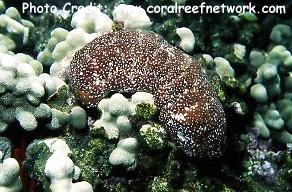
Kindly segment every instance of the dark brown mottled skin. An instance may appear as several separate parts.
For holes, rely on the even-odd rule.
[[[70,66],[70,84],[75,94],[80,100],[84,104],[89,107],[96,107],[99,101],[110,91],[133,93],[139,91],[149,92],[154,95],[155,103],[160,109],[160,120],[173,140],[182,147],[187,154],[199,158],[208,158],[221,157],[224,146],[226,121],[222,106],[211,87],[206,76],[197,63],[195,59],[169,44],[157,35],[153,33],[149,33],[133,31],[117,31],[100,36],[84,47],[75,54]]]

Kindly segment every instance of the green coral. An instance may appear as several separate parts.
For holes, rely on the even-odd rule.
[[[255,99],[258,103],[266,103],[268,100],[268,94],[266,89],[265,86],[259,83],[260,84],[256,84],[251,87],[250,92],[251,97]]]
[[[82,136],[82,137],[71,135],[67,135],[65,138],[72,152],[70,156],[74,163],[76,165],[81,168],[80,179],[88,182],[92,185],[94,190],[100,189],[104,189],[104,185],[103,181],[110,175],[112,169],[112,165],[108,161],[110,154],[116,146],[111,143],[104,138],[93,137],[87,136]]]
[[[271,39],[273,43],[278,44],[287,45],[289,44],[291,39],[292,39],[292,33],[291,29],[289,25],[282,24],[278,24],[274,26],[270,34],[270,39]]]
[[[170,191],[169,182],[165,179],[167,178],[163,178],[155,177],[151,183],[150,184],[148,188],[149,192],[168,192]]]
[[[167,141],[166,142],[167,136],[167,134],[163,127],[157,124],[146,124],[142,126],[140,130],[140,138],[142,142],[147,149],[154,150],[160,150],[166,147]]]
[[[210,55],[204,54],[203,57],[204,61],[202,65],[206,70],[207,75],[214,90],[217,96],[223,104],[227,107],[233,108],[237,114],[243,115],[248,113],[248,107],[244,99],[247,92],[247,88],[243,82],[243,78],[235,78],[233,72],[233,68],[230,72],[231,67],[229,63],[226,59],[222,58],[217,58],[213,59]],[[218,62],[221,63],[218,69]],[[217,64],[215,62],[215,59],[217,60]]]
[[[257,112],[254,116],[254,118],[253,125],[257,132],[259,133],[260,137],[267,139],[270,138],[270,132],[268,128],[264,122],[263,117],[258,113]]]
[[[289,96],[291,92],[289,83],[291,79],[290,75],[291,71],[290,63],[291,53],[287,49],[287,48],[281,45],[276,45],[266,54],[255,50],[250,53],[250,64],[253,69],[256,69],[256,77],[253,84],[250,89],[250,96],[258,103],[262,103],[267,105],[259,106],[257,108],[257,112],[254,117],[254,126],[259,132],[261,137],[266,138],[270,137],[274,140],[286,145],[288,143],[292,142],[292,134],[290,133],[292,125],[291,117],[291,99]]]
[[[281,115],[281,116],[283,119],[288,130],[291,132],[292,128],[292,100],[288,98],[284,98],[280,100],[279,100],[276,104],[277,107]]]
[[[0,162],[3,162],[4,159],[11,157],[11,143],[8,138],[4,137],[0,137]]]
[[[76,106],[71,109],[71,112],[69,116],[69,125],[75,129],[79,130],[85,128],[87,123],[87,118],[86,111],[82,108],[78,106]]]
[[[273,104],[273,103],[268,106],[264,106],[259,108],[258,109],[259,112],[255,114],[253,122],[254,123],[254,127],[257,131],[258,129],[259,135],[263,138],[268,138],[270,137],[279,142],[285,145],[292,142],[292,135],[289,131],[291,128],[291,123],[290,118],[291,120],[292,111],[288,109],[292,107],[291,106],[289,103],[288,105],[284,107],[283,104],[287,101],[290,103],[291,101],[284,99],[279,101],[278,100],[278,105]],[[285,111],[286,113],[287,116],[285,116]]]
[[[32,178],[39,182],[36,191],[64,191],[69,189],[75,191],[73,190],[82,191],[92,191],[91,185],[87,182],[83,181],[75,183],[71,183],[73,179],[77,180],[81,171],[79,167],[75,166],[72,160],[67,156],[72,153],[69,147],[66,142],[63,138],[48,138],[50,139],[37,140],[30,144],[27,149],[26,158],[24,165],[25,168]]]
[[[267,63],[259,67],[257,71],[257,77],[255,78],[255,82],[264,86],[270,98],[280,95],[281,91],[280,84],[280,77],[277,70],[277,67],[271,64]]]
[[[135,116],[139,117],[137,118],[143,118],[141,119],[147,120],[152,119],[157,113],[157,107],[150,103],[143,102],[138,104],[137,103],[135,110]]]
[[[26,151],[26,158],[23,164],[24,165],[24,169],[29,173],[30,177],[37,181],[38,187],[38,188],[42,189],[49,189],[50,183],[49,179],[46,176],[44,172],[46,162],[48,159],[52,154],[52,153],[49,148],[45,143],[38,140],[35,141],[29,145]]]
[[[70,112],[71,108],[69,101],[73,96],[69,89],[68,85],[65,84],[61,82],[58,86],[58,87],[54,93],[49,97],[47,102],[50,107],[53,108],[57,109],[61,111]]]
[[[63,18],[65,17],[55,15],[51,13],[45,13],[40,17],[36,17],[38,16],[33,15],[31,19],[35,23],[35,27],[31,29],[29,37],[29,46],[33,48],[32,52],[36,55],[45,49],[49,40],[50,40],[50,36],[52,31],[57,28],[62,28],[68,30],[72,29],[71,28],[70,23],[70,18]],[[42,64],[47,64],[48,61],[46,61]]]
[[[213,89],[216,93],[217,97],[219,98],[221,102],[225,102],[226,100],[225,92],[224,91],[222,87],[222,83],[220,77],[217,73],[213,72],[210,71],[209,73],[209,70],[207,74]]]
[[[178,18],[170,18],[166,20],[162,22],[164,23],[159,23],[159,21],[155,22],[151,28],[153,31],[157,33],[162,35],[169,43],[176,45],[180,44],[179,43],[180,38],[179,37],[175,32],[179,22],[182,20]]]
[[[111,192],[128,192],[127,188],[122,184],[120,183],[115,184],[110,185],[110,187],[109,187]]]

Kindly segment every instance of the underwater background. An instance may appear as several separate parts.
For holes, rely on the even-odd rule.
[[[40,192],[44,191],[61,192],[142,192],[231,192],[235,191],[252,192],[278,192],[292,191],[292,18],[292,0],[258,2],[241,0],[228,1],[154,0],[139,1],[133,0],[97,1],[93,0],[75,1],[40,0],[22,1],[0,0],[0,192]],[[134,90],[121,80],[119,86],[113,83],[104,97],[92,106],[88,105],[92,98],[85,94],[89,90],[95,90],[89,93],[97,97],[96,86],[84,87],[96,73],[103,73],[106,69],[95,65],[87,67],[87,59],[101,50],[109,49],[107,44],[115,34],[123,34],[119,51],[126,49],[122,54],[127,55],[137,46],[143,47],[142,51],[134,49],[133,59],[141,59],[146,63],[152,61],[158,72],[160,68],[160,54],[145,54],[156,46],[171,50],[175,56],[168,60],[170,69],[184,69],[183,72],[192,76],[187,82],[201,81],[212,87],[211,91],[206,89],[205,95],[211,93],[211,100],[218,100],[221,105],[205,101],[197,104],[204,110],[213,104],[218,113],[202,116],[202,123],[208,130],[192,127],[185,133],[181,131],[181,124],[186,125],[185,116],[174,115],[173,119],[181,123],[176,126],[169,126],[168,115],[165,121],[160,114],[169,113],[161,107],[165,99],[156,99],[157,92],[140,92],[144,90]],[[241,6],[251,3],[256,7],[256,13],[153,13],[149,13],[149,6],[155,7],[181,5],[200,6],[204,1],[206,6],[227,5]],[[259,13],[264,6],[274,8],[278,5],[285,6],[285,13]],[[180,83],[178,76],[169,76],[170,84],[174,90],[190,84]],[[190,55],[196,65],[195,69],[185,69],[184,62],[189,58],[186,54]],[[139,73],[149,85],[157,84],[164,79],[149,78]],[[67,13],[61,10],[67,2],[67,9],[81,5],[86,8]],[[97,64],[107,63],[112,53],[104,51],[102,60],[97,60]],[[164,90],[162,94],[172,97],[171,90]],[[142,71],[153,71],[145,65]],[[181,104],[184,105],[192,99],[184,99]],[[154,37],[161,36],[164,40],[157,41]],[[114,71],[109,70],[107,75],[114,76]],[[51,13],[53,7],[57,8],[57,12]],[[51,7],[46,14],[45,6]],[[85,7],[91,3],[96,7]],[[138,88],[143,82],[137,81]],[[114,86],[122,87],[117,91]],[[194,137],[198,143],[193,144]],[[196,110],[192,118],[196,118]],[[30,6],[24,9],[24,4]],[[197,77],[197,73],[204,77]]]

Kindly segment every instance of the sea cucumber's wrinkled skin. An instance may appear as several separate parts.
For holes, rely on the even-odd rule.
[[[79,98],[82,103],[89,107],[96,107],[99,101],[110,91],[133,93],[139,91],[143,91],[152,93],[155,99],[155,103],[160,109],[160,120],[164,125],[171,138],[182,147],[188,155],[198,158],[206,158],[208,159],[221,156],[223,151],[225,138],[225,127],[226,123],[223,108],[211,87],[205,74],[197,63],[195,59],[169,44],[154,33],[146,33],[134,31],[117,31],[99,37],[88,44],[76,53],[70,65],[70,83],[75,95]]]

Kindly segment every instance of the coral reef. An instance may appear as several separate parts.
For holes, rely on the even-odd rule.
[[[77,12],[72,16],[71,25],[74,28],[80,28],[84,29],[87,33],[98,33],[107,32],[111,30],[113,23],[113,22],[107,15],[103,13],[96,7],[91,7],[89,6]]]
[[[9,8],[5,10],[5,7],[3,1],[0,1],[0,24],[1,22],[0,29],[0,41],[1,43],[0,50],[4,48],[7,50],[13,50],[17,47],[22,46],[28,43],[28,41],[29,31],[34,27],[33,23],[27,20],[22,19],[20,14],[16,8],[14,7],[9,7]]]
[[[271,136],[274,140],[284,144],[291,143],[292,141],[292,135],[289,131],[291,130],[291,101],[289,85],[291,72],[290,61],[292,57],[290,52],[282,45],[278,45],[274,47],[266,54],[255,50],[250,53],[250,64],[256,73],[256,77],[254,81],[255,84],[250,87],[250,94],[253,99],[259,103],[266,104],[257,106],[257,112],[254,119],[254,126],[263,138],[267,138]],[[275,37],[275,31],[279,28],[275,27],[270,35]],[[280,85],[284,83],[284,86]]]
[[[147,16],[146,12],[143,8],[134,6],[133,5],[119,4],[112,12],[114,21],[122,23],[124,27],[124,29],[141,29],[149,27],[152,24],[149,17]]]
[[[46,65],[51,65],[50,69],[50,73],[52,76],[56,76],[66,80],[66,70],[69,66],[75,52],[89,42],[93,40],[96,36],[96,34],[89,34],[81,28],[75,29],[69,32],[67,30],[60,28],[55,28],[51,33],[51,37],[46,48],[43,52],[40,52],[38,56],[38,60]]]
[[[234,77],[234,70],[231,66],[229,62],[229,61],[224,58],[220,57],[215,57],[217,58],[214,58],[215,69],[216,73],[220,75],[221,79],[223,79],[225,77]]]
[[[107,99],[103,99],[99,102],[98,107],[101,111],[102,114],[99,120],[96,121],[91,129],[92,132],[101,132],[101,128],[105,132],[105,136],[109,139],[115,139],[119,138],[124,137],[132,132],[132,128],[130,120],[130,116],[135,114],[139,116],[141,112],[136,113],[137,106],[140,104],[147,104],[151,105],[152,104],[155,109],[153,98],[152,94],[141,92],[136,92],[131,98],[131,102],[121,94],[117,93],[113,95]]]
[[[195,42],[195,38],[191,30],[185,27],[181,27],[183,28],[178,28],[177,27],[176,32],[180,37],[181,39],[180,46],[183,50],[187,52],[191,52],[193,50]]]
[[[13,158],[7,158],[2,161],[4,162],[0,162],[0,191],[5,192],[18,192],[21,188],[22,187],[19,174],[19,170],[20,170],[18,162]],[[2,157],[2,153],[0,150],[0,160]]]
[[[50,38],[47,45],[45,49],[38,54],[38,60],[45,65],[50,66],[50,74],[53,76],[57,76],[64,80],[67,80],[66,72],[69,65],[75,53],[75,52],[101,34],[107,33],[111,31],[114,25],[112,20],[105,14],[100,11],[97,7],[88,6],[73,14],[71,22],[71,27],[74,28],[70,31],[63,28],[57,28],[51,31]],[[114,21],[123,23],[122,24],[125,28],[136,29],[148,27],[151,23],[149,18],[144,10],[145,9],[140,8],[130,5],[121,4],[114,8],[113,17]],[[137,18],[137,14],[141,16]]]
[[[18,162],[13,158],[11,158],[11,145],[10,141],[6,138],[4,137],[0,137],[0,191],[7,192],[18,192],[22,187],[22,185],[20,179],[20,168]]]
[[[289,25],[283,24],[278,24],[273,27],[271,32],[270,34],[270,38],[273,43],[277,45],[278,44],[280,44],[286,46],[291,50],[291,41],[290,41],[292,37],[292,33],[291,28]]]
[[[64,141],[60,140],[49,140],[47,141],[42,141],[48,146],[49,144],[50,151],[54,150],[53,151],[52,155],[48,158],[46,162],[44,171],[46,176],[51,180],[50,188],[52,192],[64,191],[77,192],[77,191],[84,192],[92,192],[92,186],[88,183],[84,181],[75,183],[71,183],[73,179],[78,179],[80,173],[80,169],[74,165],[72,161],[68,156],[69,152],[70,154],[69,148]]]
[[[8,138],[4,137],[0,137],[0,144],[1,158],[0,158],[2,162],[5,158],[6,159],[11,157],[11,144]]]
[[[80,173],[79,180],[85,181],[89,182],[92,186],[94,191],[100,190],[103,191],[109,191],[109,186],[106,186],[105,183],[106,180],[111,177],[113,168],[109,161],[109,157],[116,145],[114,144],[103,137],[98,137],[74,135],[66,135],[64,139],[69,146],[72,152],[70,156],[75,165],[79,167],[81,171]]]
[[[153,95],[145,92],[137,92],[132,95],[130,99],[125,98],[122,94],[116,93],[109,98],[102,99],[99,103],[97,107],[101,110],[102,116],[95,122],[91,128],[91,133],[96,134],[102,133],[105,137],[112,140],[120,138],[116,148],[112,152],[109,157],[109,161],[112,165],[116,166],[121,165],[127,167],[128,170],[134,169],[136,166],[136,157],[138,149],[138,142],[136,138],[129,137],[129,135],[133,135],[133,122],[130,120],[134,115],[135,117],[150,120],[153,115],[151,115],[151,111],[155,111],[156,106],[154,104],[154,100]],[[149,142],[151,135],[146,133],[142,134],[143,138]],[[141,105],[151,106],[150,108],[142,109]],[[151,140],[154,140],[153,135]],[[159,142],[164,142],[163,140]]]
[[[74,129],[80,129],[78,130],[86,128],[87,122],[87,118],[86,111],[82,108],[78,106],[76,106],[72,108],[70,113],[69,116],[69,121],[68,119],[70,126]]]
[[[93,192],[92,187],[89,183],[85,182],[72,183],[72,178],[70,178],[73,174],[74,172],[74,178],[76,179],[78,178],[78,174],[76,170],[77,168],[73,166],[73,162],[72,161],[68,156],[61,153],[59,153],[55,152],[48,160],[46,164],[45,171],[46,176],[50,178],[51,182],[50,188],[52,192],[64,191],[77,192],[77,191],[84,192]]]
[[[25,163],[28,170],[32,173],[34,178],[43,183],[44,187],[43,191],[44,190],[49,191],[49,189],[54,192],[63,191],[67,191],[78,192],[76,191],[88,192],[93,191],[92,187],[89,183],[84,181],[75,183],[72,183],[72,179],[77,180],[80,174],[80,170],[79,167],[75,166],[69,156],[71,153],[71,151],[65,140],[57,138],[50,138],[52,139],[40,140],[36,141],[29,146],[27,152],[27,159]],[[49,185],[48,183],[47,178],[51,179]],[[50,186],[47,188],[44,186],[48,185]]]
[[[46,116],[46,112],[50,113],[52,112],[47,110],[47,104],[41,104],[41,100],[45,95],[45,84],[39,76],[43,69],[42,65],[29,56],[23,54],[19,54],[15,55],[12,53],[0,53],[1,63],[0,68],[1,78],[0,82],[1,88],[1,103],[0,107],[2,112],[0,116],[1,116],[1,132],[4,132],[10,124],[16,120],[20,123],[21,127],[28,131],[37,128],[37,119],[42,117],[43,115]]]
[[[105,136],[109,139],[117,139],[126,135],[132,131],[132,127],[129,118],[129,116],[133,114],[134,112],[135,107],[133,103],[132,103],[126,98],[121,94],[116,94],[112,95],[109,99],[104,99],[99,102],[98,107],[101,111],[102,115],[101,115],[100,119],[95,122],[91,130],[93,132],[98,132],[102,129],[105,133]]]
[[[127,138],[125,139],[121,139],[118,143],[116,148],[114,149],[109,158],[109,162],[113,165],[117,166],[118,165],[122,165],[129,168],[127,169],[129,170],[134,169],[136,166],[136,152],[138,147],[138,143],[136,139],[134,138]]]
[[[70,97],[65,96],[65,98],[57,97],[61,95],[63,89],[68,90],[68,86],[61,80],[44,73],[42,64],[26,54],[14,54],[10,52],[4,53],[3,51],[0,55],[1,60],[0,67],[1,78],[0,79],[1,94],[0,99],[0,108],[2,112],[0,116],[0,131],[3,132],[13,123],[17,121],[24,130],[31,131],[36,129],[38,125],[38,121],[46,120],[47,122],[46,127],[50,129],[57,129],[63,127],[68,124],[69,115],[66,111],[62,112],[60,104],[58,109],[54,107],[53,103],[59,100],[66,100]],[[48,104],[43,102],[46,100],[52,100]],[[85,124],[86,120],[84,117],[81,123]],[[85,114],[77,114],[78,118]],[[73,114],[74,110],[73,109],[71,117],[75,118]]]
[[[19,1],[0,0],[0,192],[46,192],[53,191],[90,192],[94,191],[113,192],[141,191],[158,192],[228,192],[238,191],[259,192],[291,191],[292,187],[292,55],[292,37],[290,12],[292,4],[287,0],[280,1],[287,9],[287,14],[254,14],[250,13],[228,14],[147,13],[147,7],[159,5],[193,5],[207,2],[200,0],[195,3],[190,0],[157,1],[149,0],[142,2],[135,0],[96,1],[70,1],[72,6],[102,3],[102,8],[89,6],[72,13],[59,10],[54,13],[35,14],[21,11]],[[30,1],[37,6],[46,4],[62,8],[64,1]],[[224,4],[247,5],[246,1],[238,0]],[[223,0],[208,1],[212,5],[219,5]],[[259,9],[263,2],[252,2]],[[219,129],[212,128],[218,124],[223,127]],[[207,159],[194,158],[189,154]]]
[[[140,130],[140,138],[142,142],[146,147],[147,148],[151,150],[161,150],[166,147],[167,143],[166,145],[167,134],[163,127],[161,125],[155,124],[146,124],[142,126]]]

